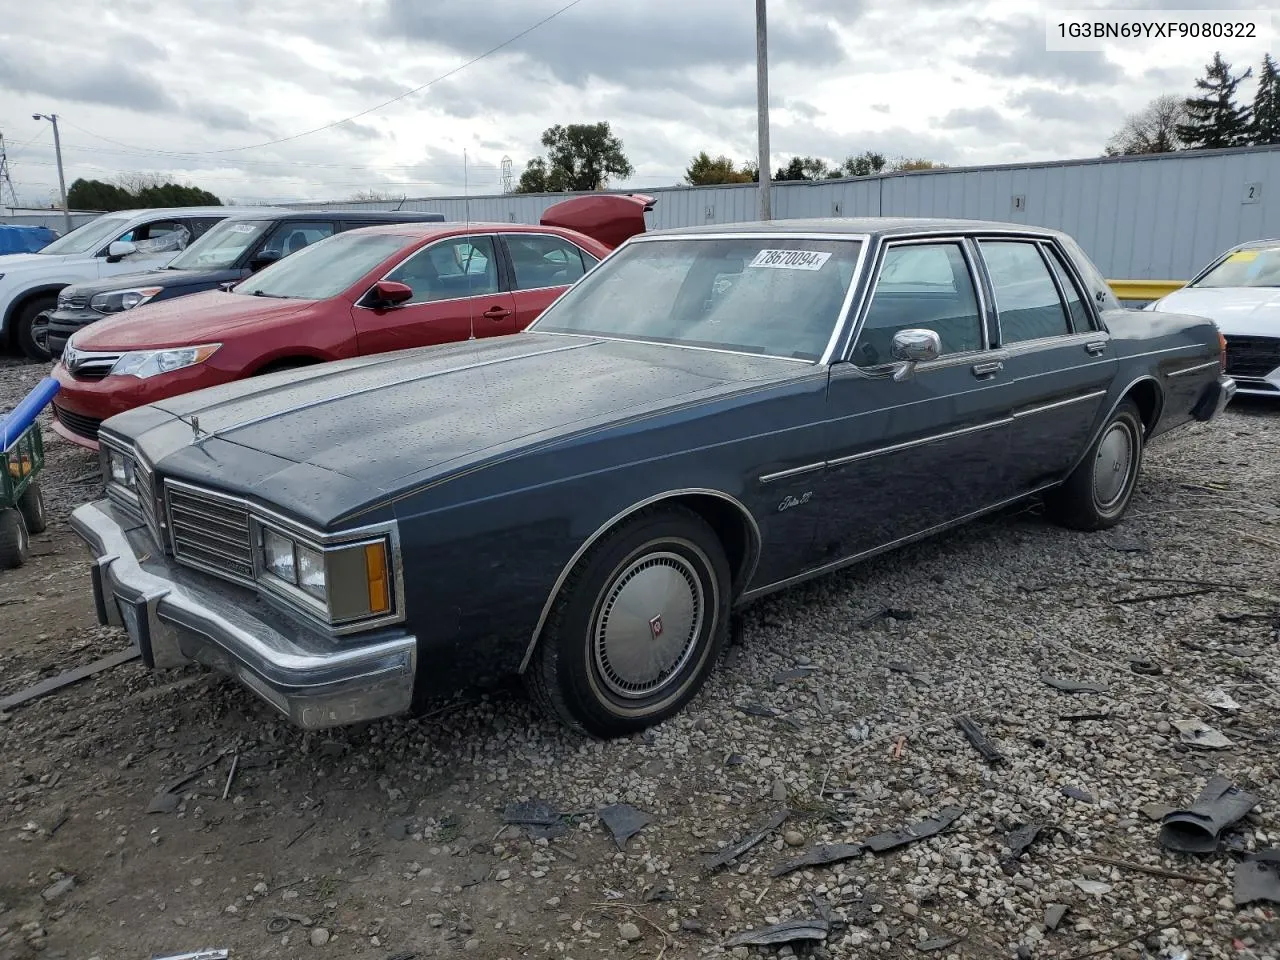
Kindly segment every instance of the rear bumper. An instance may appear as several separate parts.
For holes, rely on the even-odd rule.
[[[93,556],[92,574],[95,605],[100,623],[126,628],[149,668],[167,668],[199,663],[232,676],[303,729],[317,729],[360,722],[409,711],[413,699],[417,644],[415,637],[396,631],[380,631],[368,639],[322,637],[292,623],[249,591],[219,583],[158,556],[145,526],[103,500],[81,506],[71,516],[72,527],[88,544]]]
[[[1208,385],[1193,411],[1194,418],[1203,422],[1212,420],[1220,414],[1230,401],[1237,391],[1236,381],[1227,375],[1220,375],[1216,380]]]

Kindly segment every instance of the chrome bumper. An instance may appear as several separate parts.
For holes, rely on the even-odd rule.
[[[72,527],[89,545],[94,557],[92,572],[94,599],[100,623],[126,628],[148,666],[161,669],[198,663],[231,675],[302,728],[316,729],[349,724],[408,711],[412,702],[416,660],[416,638],[382,630],[363,643],[356,637],[337,639],[321,636],[294,623],[246,589],[236,588],[180,566],[157,552],[144,525],[104,500],[80,506],[71,516]]]
[[[1198,421],[1205,422],[1215,419],[1224,409],[1237,392],[1237,382],[1228,375],[1219,375],[1215,382],[1209,384],[1193,411],[1193,415]]]

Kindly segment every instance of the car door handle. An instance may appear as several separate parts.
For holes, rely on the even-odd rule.
[[[1100,355],[1105,351],[1107,344],[1105,340],[1085,342],[1084,349],[1092,355]]]
[[[973,375],[980,378],[992,376],[999,372],[1003,369],[1003,362],[998,360],[974,364],[971,368]]]
[[[494,306],[485,311],[482,315],[487,318],[496,321],[501,320],[510,315],[511,311],[499,306]]]

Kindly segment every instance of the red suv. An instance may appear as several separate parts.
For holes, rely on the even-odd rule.
[[[52,373],[61,386],[54,404],[54,430],[71,441],[95,450],[101,421],[134,407],[253,375],[311,363],[521,331],[566,289],[624,239],[645,230],[644,213],[653,207],[653,198],[635,195],[598,195],[567,200],[548,208],[539,225],[404,223],[351,230],[314,243],[235,286],[143,306],[85,327],[70,339]]]

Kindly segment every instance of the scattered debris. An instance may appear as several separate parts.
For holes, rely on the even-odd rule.
[[[1106,684],[1094,682],[1056,679],[1048,674],[1041,674],[1041,681],[1063,692],[1076,693],[1091,693],[1106,694],[1110,692]]]
[[[1163,675],[1163,669],[1157,662],[1141,658],[1131,658],[1129,661],[1130,670],[1135,673],[1142,675],[1155,676],[1159,676]]]
[[[956,724],[961,730],[974,748],[980,753],[987,762],[994,765],[1005,762],[1004,757],[987,736],[983,732],[968,716],[959,715],[954,718]]]
[[[1190,590],[1169,592],[1154,594],[1146,594],[1114,599],[1112,602],[1118,604],[1124,604],[1149,601],[1186,598],[1216,592],[1217,587],[1206,587]]]
[[[1199,699],[1207,705],[1228,713],[1235,713],[1241,709],[1241,705],[1237,702],[1222,688],[1214,688],[1201,695]]]
[[[1069,798],[1077,800],[1081,802],[1091,804],[1095,802],[1093,796],[1086,791],[1073,785],[1062,786],[1062,793]]]
[[[812,665],[806,665],[779,672],[773,676],[772,681],[776,684],[781,684],[808,677],[820,671],[819,667]]]
[[[1006,842],[1011,852],[1011,858],[1016,859],[1033,843],[1043,828],[1040,824],[1030,824],[1018,828],[1010,832],[1006,838]]]
[[[917,949],[924,952],[932,952],[948,948],[959,942],[961,938],[956,936],[936,936],[925,940],[917,944]]]
[[[239,761],[239,754],[237,751],[233,756],[232,761],[222,795],[222,800],[227,800],[231,786],[234,779]]]
[[[182,798],[180,793],[164,791],[155,794],[146,808],[146,813],[160,813],[165,814],[174,812],[180,804]]]
[[[215,948],[162,956],[154,955],[150,960],[230,960],[229,948]]]
[[[1071,882],[1083,892],[1087,894],[1096,895],[1102,895],[1110,892],[1114,889],[1111,884],[1099,881],[1084,879],[1073,879]]]
[[[1070,722],[1076,722],[1096,720],[1105,720],[1111,717],[1110,712],[1091,712],[1087,713],[1060,715],[1059,720]]]
[[[131,661],[141,656],[138,647],[132,647],[84,666],[65,671],[0,700],[0,712],[9,710],[81,681],[96,674]]]
[[[808,866],[820,866],[851,859],[867,851],[884,852],[909,843],[936,835],[946,829],[964,813],[962,808],[947,805],[934,817],[904,827],[878,834],[860,843],[820,845],[802,856],[779,866],[772,871],[772,876],[777,877]]]
[[[677,899],[676,891],[670,887],[665,885],[654,885],[646,890],[643,897],[644,902],[648,903],[659,902],[667,902]]]
[[[653,821],[651,816],[628,804],[616,804],[598,810],[598,816],[612,835],[619,850],[624,850],[627,840]]]
[[[317,821],[313,820],[304,827],[291,839],[283,846],[286,850],[291,847],[316,826]]]
[[[742,932],[727,940],[724,947],[731,949],[737,946],[763,946],[788,943],[799,941],[824,941],[830,932],[830,923],[822,917],[806,919],[797,919],[754,930]]]
[[[1069,909],[1068,905],[1060,904],[1047,904],[1044,916],[1044,926],[1047,931],[1055,931]]]
[[[887,607],[864,619],[857,624],[860,629],[867,629],[879,621],[886,619],[892,619],[896,621],[911,621],[914,617],[914,610],[902,609]]]
[[[538,798],[527,801],[509,804],[504,811],[503,819],[505,824],[521,826],[526,834],[532,839],[556,839],[568,833],[568,828],[563,819],[569,815],[563,813],[551,804]]]
[[[1151,802],[1139,807],[1139,811],[1150,820],[1159,821],[1176,809],[1170,805],[1158,802]]]
[[[760,829],[735,843],[704,859],[704,869],[714,871],[747,852],[777,830],[789,816],[791,811],[785,808],[775,812]]]
[[[1236,623],[1253,620],[1260,621],[1267,621],[1271,619],[1271,615],[1267,614],[1262,614],[1240,611],[1234,612],[1219,612],[1218,619],[1223,622]]]
[[[1169,879],[1173,879],[1206,885],[1213,882],[1212,878],[1173,871],[1157,867],[1153,867],[1109,857],[1087,854],[1080,854],[1079,859],[1107,865]]]
[[[1242,819],[1257,803],[1257,798],[1235,786],[1224,777],[1214,776],[1209,779],[1201,793],[1187,809],[1174,811],[1163,818],[1159,841],[1166,849],[1190,853],[1212,853],[1217,849],[1221,832],[1228,826]]]
[[[1199,720],[1194,718],[1187,720],[1172,721],[1172,726],[1179,731],[1181,742],[1205,749],[1227,749],[1233,747],[1234,743],[1219,731],[1210,727]]]
[[[72,890],[75,886],[75,880],[74,876],[68,876],[63,877],[44,889],[41,893],[42,898],[47,902],[51,902],[64,896]]]
[[[1280,905],[1280,849],[1268,848],[1247,856],[1237,866],[1235,871],[1233,896],[1236,906],[1243,906],[1256,901],[1268,901]]]

